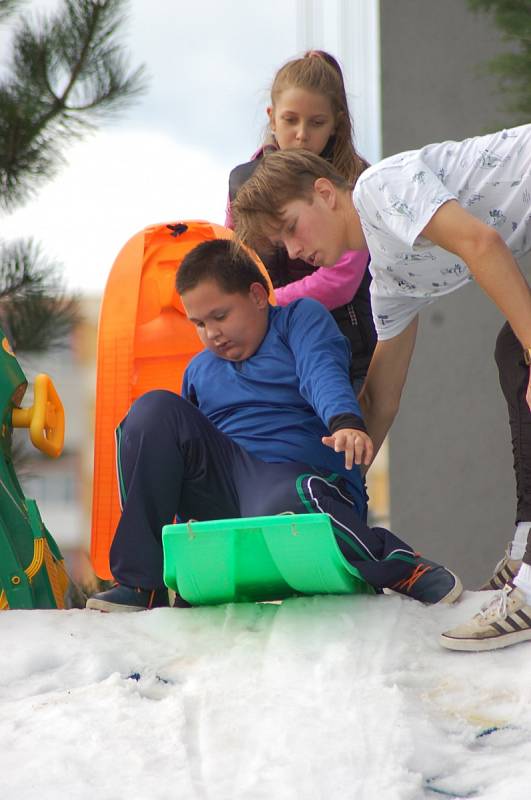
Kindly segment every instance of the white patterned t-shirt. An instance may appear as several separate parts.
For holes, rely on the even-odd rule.
[[[473,279],[466,264],[455,255],[428,240],[420,234],[438,209],[449,200],[457,200],[466,211],[497,229],[517,259],[531,248],[531,124],[457,142],[449,141],[392,156],[367,169],[358,179],[353,196],[371,256],[370,270],[373,277],[371,288],[373,314],[379,339],[389,339],[400,333],[424,306],[432,302],[437,296],[452,292]]]

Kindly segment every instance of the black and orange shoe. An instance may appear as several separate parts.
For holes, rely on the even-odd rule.
[[[406,578],[389,587],[392,591],[412,598],[426,604],[449,603],[455,602],[464,590],[459,578],[447,568],[417,555],[411,574]]]
[[[168,591],[163,587],[152,590],[125,586],[117,583],[111,589],[95,594],[86,601],[86,608],[106,612],[136,612],[169,606]]]

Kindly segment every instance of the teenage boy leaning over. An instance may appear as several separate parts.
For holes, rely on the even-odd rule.
[[[161,527],[177,518],[202,520],[293,513],[320,512],[330,514],[336,539],[344,556],[377,591],[386,587],[426,603],[453,602],[463,590],[460,580],[444,567],[422,558],[388,529],[366,526],[366,498],[359,466],[370,462],[372,449],[349,378],[349,346],[329,314],[318,302],[304,298],[282,308],[269,305],[266,281],[251,258],[224,239],[201,243],[184,258],[177,276],[177,291],[206,349],[190,362],[184,377],[182,397],[167,391],[151,391],[137,400],[117,430],[117,455],[123,510],[111,548],[111,568],[117,585],[88,599],[86,607],[108,611],[136,611],[169,604],[163,581]]]
[[[497,336],[495,354],[500,383],[507,405],[513,448],[516,485],[516,524],[509,547],[482,589],[500,589],[471,620],[441,634],[440,644],[454,650],[481,650],[505,647],[531,638],[531,292],[517,262],[531,250],[531,124],[463,140],[441,142],[394,155],[364,170],[353,187],[326,161],[305,150],[288,150],[269,153],[239,190],[232,209],[239,238],[257,248],[268,244],[283,245],[291,258],[300,258],[316,266],[332,266],[344,252],[368,247],[371,257],[371,302],[378,340],[359,399],[376,452],[396,416],[416,339],[419,311],[438,297],[460,289],[474,279],[508,319]]]

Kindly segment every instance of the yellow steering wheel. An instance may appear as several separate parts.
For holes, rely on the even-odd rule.
[[[34,378],[34,404],[29,408],[14,408],[12,414],[12,424],[14,428],[29,427],[31,441],[35,447],[51,457],[56,458],[62,453],[64,442],[65,417],[62,403],[51,379],[48,375],[41,373]]]

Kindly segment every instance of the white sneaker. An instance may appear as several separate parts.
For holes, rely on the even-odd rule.
[[[475,651],[490,650],[501,648],[531,639],[531,606],[527,604],[525,595],[517,588],[507,584],[502,591],[498,592],[491,600],[482,606],[480,612],[469,621],[441,634],[439,641],[442,646],[449,649],[461,651]]]

